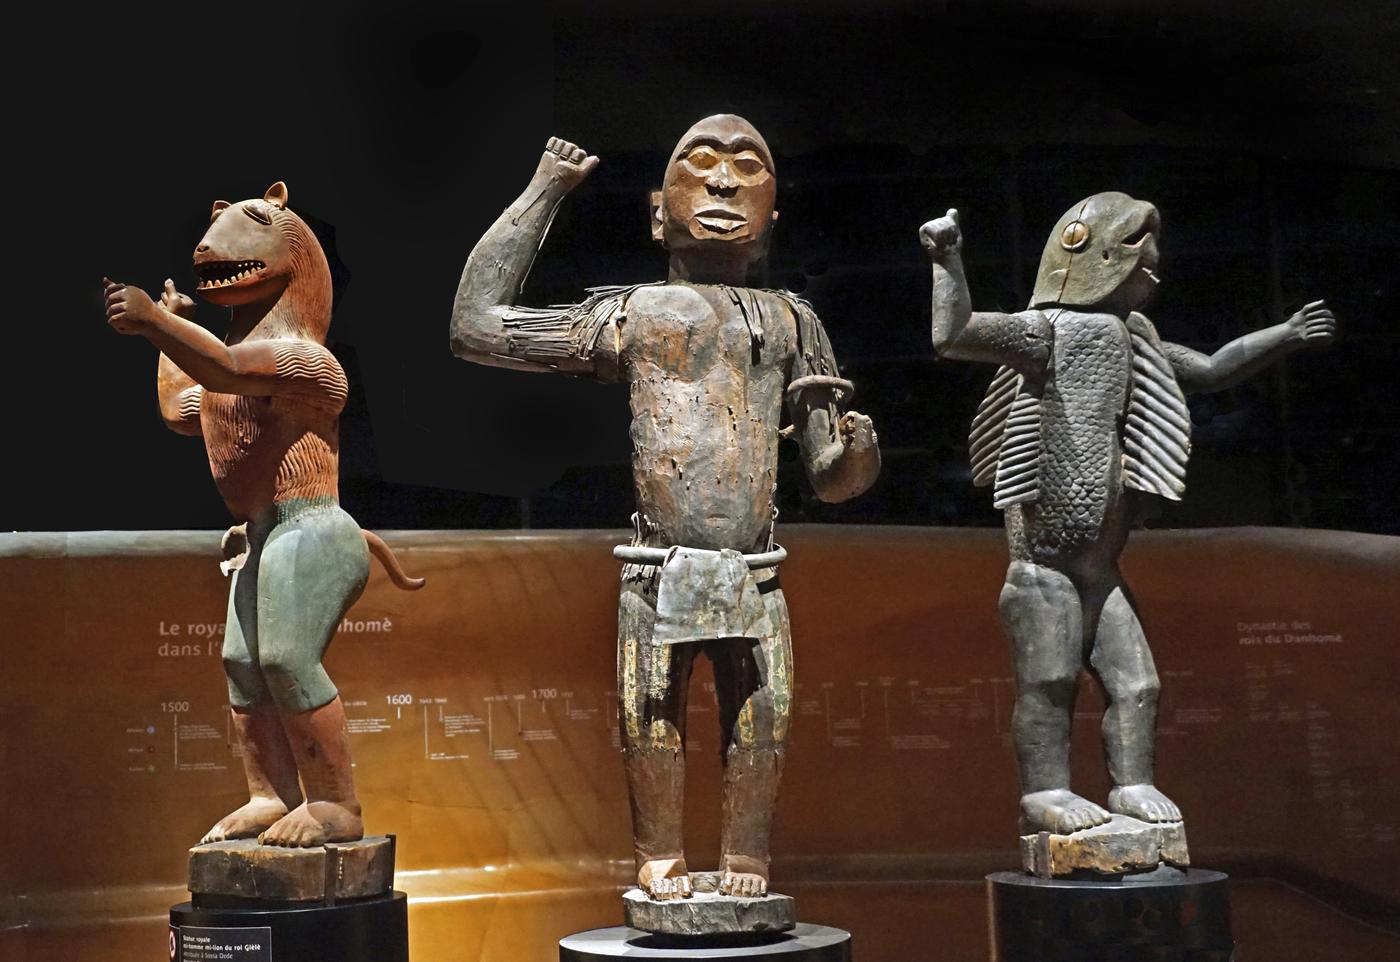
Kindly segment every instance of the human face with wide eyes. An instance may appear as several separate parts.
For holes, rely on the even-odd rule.
[[[758,145],[742,134],[729,138],[704,133],[683,145],[666,174],[662,194],[663,239],[669,249],[715,243],[743,245],[763,241],[774,218],[776,178]]]

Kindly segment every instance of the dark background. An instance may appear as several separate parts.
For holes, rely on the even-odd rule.
[[[21,132],[7,152],[26,172],[11,180],[6,442],[0,529],[221,528],[229,523],[198,441],[166,432],[155,411],[153,348],[106,328],[98,281],[103,272],[156,290],[167,275],[191,289],[190,255],[215,197],[238,201],[287,180],[291,205],[318,229],[341,279],[330,343],[353,383],[342,426],[342,502],[368,528],[624,526],[631,509],[626,388],[483,368],[453,359],[446,340],[452,297],[468,249],[524,184],[548,135],[559,134],[602,156],[602,165],[563,208],[525,290],[526,304],[575,299],[585,286],[661,279],[665,254],[648,238],[646,200],[677,137],[698,117],[725,110],[744,114],[764,132],[776,156],[781,216],[763,283],[799,291],[821,313],[861,409],[875,418],[885,458],[884,476],[868,495],[841,507],[815,503],[788,441],[779,496],[783,520],[969,525],[999,524],[988,494],[969,485],[965,433],[991,369],[933,359],[928,340],[928,272],[916,228],[951,205],[960,208],[975,306],[1011,310],[1025,305],[1044,237],[1063,209],[1091,192],[1115,188],[1156,203],[1164,216],[1162,290],[1148,312],[1165,338],[1208,349],[1324,296],[1340,316],[1342,335],[1330,350],[1301,354],[1240,388],[1191,401],[1196,433],[1187,498],[1157,525],[1282,524],[1400,533],[1400,288],[1400,14],[1395,3],[1077,3],[1036,3],[843,4],[591,4],[586,13],[528,3],[290,7],[202,4],[169,11],[115,11],[10,34],[10,93]],[[221,332],[220,311],[204,306],[199,319]]]

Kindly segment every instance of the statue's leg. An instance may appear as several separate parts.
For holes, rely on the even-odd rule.
[[[1121,583],[1111,587],[1098,620],[1091,659],[1092,667],[1103,683],[1109,704],[1103,720],[1103,737],[1110,775],[1114,784],[1108,800],[1110,811],[1151,822],[1180,821],[1180,809],[1153,785],[1156,717],[1160,686],[1154,662],[1129,593]]]
[[[722,819],[720,892],[737,896],[756,897],[766,893],[770,874],[770,831],[781,775],[785,742],[790,720],[792,696],[792,650],[787,608],[775,574],[759,584],[774,632],[762,641],[728,640],[706,643],[713,662],[722,728],[724,778]]]
[[[636,567],[626,566],[620,598],[618,620],[617,683],[620,734],[630,798],[638,887],[654,899],[689,898],[691,885],[683,850],[682,828],[685,763],[684,754],[686,699],[690,673],[699,644],[653,645],[652,634],[655,622],[655,589],[653,579],[638,575]]]
[[[1011,641],[1017,684],[1012,726],[1022,779],[1021,818],[1023,833],[1046,831],[1065,834],[1107,822],[1111,815],[1104,809],[1070,791],[1070,738],[1072,714],[1083,659],[1084,640],[1081,601],[1078,589],[1066,575],[1042,565],[1012,561],[1001,595],[1000,610],[1004,630]]]
[[[272,698],[278,706],[305,793],[305,801],[259,836],[264,845],[313,846],[333,841],[351,841],[364,836],[360,806],[354,788],[346,718],[339,695],[320,662],[344,614],[361,593],[368,578],[369,558],[363,536],[352,518],[336,506],[310,510],[274,528],[264,548],[258,582],[258,661]]]
[[[258,551],[252,550],[242,570],[233,571],[222,651],[229,690],[233,739],[242,757],[250,800],[215,824],[200,842],[210,842],[257,836],[302,802],[295,761],[274,704],[257,665],[256,598]]]

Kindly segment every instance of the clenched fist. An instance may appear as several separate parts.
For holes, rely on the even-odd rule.
[[[131,335],[144,333],[147,327],[158,318],[160,309],[144,291],[139,288],[126,285],[104,277],[103,282],[106,299],[106,311],[108,323],[120,333]]]
[[[962,239],[960,228],[958,211],[950,208],[944,216],[925,223],[920,229],[920,240],[932,259],[940,262],[951,253],[956,253],[960,251]]]
[[[870,417],[854,411],[850,411],[841,416],[838,422],[838,432],[843,444],[848,448],[854,447],[859,450],[867,449],[876,446],[878,439]]]
[[[558,138],[550,137],[535,175],[536,179],[557,179],[568,189],[572,189],[582,182],[597,165],[600,159],[596,156],[589,155],[586,151],[572,143]]]

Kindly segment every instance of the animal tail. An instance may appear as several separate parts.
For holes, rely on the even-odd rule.
[[[370,551],[379,561],[396,587],[405,590],[418,590],[426,584],[426,578],[408,576],[403,570],[392,550],[379,536],[370,531],[361,530]]]

